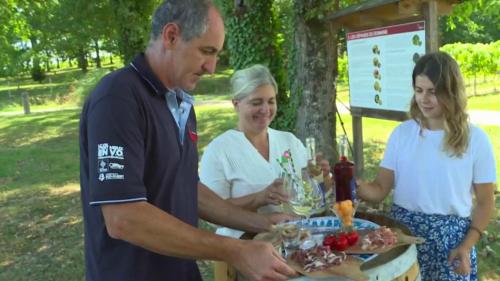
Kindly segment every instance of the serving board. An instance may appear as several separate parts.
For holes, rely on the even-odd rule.
[[[313,278],[341,277],[347,278],[356,281],[365,281],[369,279],[369,277],[361,271],[360,267],[363,261],[355,257],[351,256],[347,256],[345,261],[339,265],[333,265],[323,270],[319,271],[305,272],[302,265],[298,263],[290,258],[287,259],[287,264],[295,270],[305,276]]]
[[[408,235],[402,232],[402,230],[398,228],[390,228],[397,236],[398,242],[392,245],[388,246],[375,248],[376,249],[366,250],[362,249],[362,242],[363,236],[374,230],[372,229],[366,229],[358,230],[359,238],[358,242],[354,245],[348,248],[345,252],[348,254],[373,254],[371,253],[379,254],[384,253],[392,249],[403,245],[414,244],[420,244],[425,242],[425,239],[421,237],[417,237]]]

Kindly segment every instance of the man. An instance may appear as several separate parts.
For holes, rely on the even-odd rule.
[[[283,218],[279,215],[264,217],[230,205],[198,182],[197,170],[198,166],[196,120],[191,97],[183,91],[194,89],[202,74],[214,72],[217,55],[222,48],[224,39],[223,20],[210,0],[167,0],[162,3],[153,16],[151,39],[145,53],[136,57],[130,65],[104,77],[85,103],[82,113],[80,129],[81,169],[81,188],[85,233],[86,280],[202,280],[194,259],[209,259],[226,261],[252,280],[284,280],[295,274],[269,243],[238,240],[219,236],[196,228],[198,216],[215,223],[255,232],[268,230],[271,224]]]

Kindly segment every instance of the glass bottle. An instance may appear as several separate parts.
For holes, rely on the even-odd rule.
[[[308,160],[311,160],[313,165],[316,165],[316,151],[315,138],[313,137],[309,137],[307,138],[306,139],[306,144],[307,154]]]
[[[355,200],[355,185],[354,170],[355,166],[354,163],[350,162],[347,157],[348,151],[348,142],[346,136],[342,136],[340,139],[338,144],[339,146],[340,161],[334,165],[334,175],[336,195],[336,202],[347,200]]]

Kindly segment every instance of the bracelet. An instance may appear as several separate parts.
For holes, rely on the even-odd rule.
[[[479,235],[480,236],[479,239],[481,239],[483,235],[483,232],[478,228],[474,226],[469,226],[469,230],[473,230],[476,231]]]

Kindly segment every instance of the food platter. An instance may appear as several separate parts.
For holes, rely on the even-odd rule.
[[[341,222],[338,217],[330,216],[326,216],[324,217],[320,217],[300,220],[296,221],[288,222],[290,224],[296,224],[302,228],[308,230],[311,234],[313,240],[320,244],[328,233],[337,232],[341,227]],[[373,222],[364,219],[354,218],[353,222],[353,226],[356,231],[367,231],[381,227]],[[365,262],[369,261],[377,256],[377,253],[368,253],[365,252],[361,253],[355,253],[357,258]],[[347,250],[346,253],[350,253]]]
[[[283,254],[290,266],[303,275],[303,276],[293,280],[313,280],[326,278],[330,280],[343,280],[347,279],[361,281],[369,279],[366,275],[373,276],[367,272],[361,270],[361,265],[390,250],[404,245],[424,243],[424,238],[410,236],[403,232],[403,226],[380,220],[380,225],[369,220],[354,218],[352,224],[359,237],[358,243],[354,242],[345,250],[339,250],[331,246],[325,246],[329,237],[333,235],[340,239],[345,233],[341,233],[341,223],[338,217],[326,216],[287,222],[275,226],[271,232],[258,234],[254,239],[272,242],[279,251]],[[372,234],[376,234],[388,229],[392,232],[390,237],[398,238],[387,244],[383,242],[381,246],[376,243],[368,245],[371,247],[374,245],[381,248],[363,248],[360,241],[365,238],[370,238]],[[300,243],[299,248],[285,248],[287,236],[283,236],[285,229],[289,229],[292,224],[294,229],[300,229]],[[343,261],[338,263],[330,259],[330,254],[323,252],[325,247],[329,248],[336,255],[343,255]],[[384,227],[388,224],[392,227]],[[318,255],[314,254],[319,251]]]
[[[320,245],[327,233],[337,232],[340,229],[341,225],[339,218],[332,216],[326,216],[324,217],[319,217],[288,222],[284,224],[295,224],[299,227],[308,231],[311,235],[311,239]],[[369,230],[378,228],[380,226],[373,222],[364,219],[354,218],[353,223],[354,228],[358,231],[361,230]],[[275,232],[259,234],[253,239],[267,241],[276,245],[281,243],[279,231],[275,231]],[[356,254],[355,258],[359,259],[363,262],[366,262],[376,257],[376,253],[365,253],[361,254]]]

